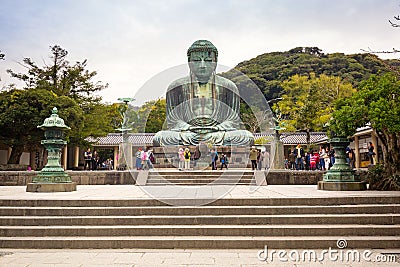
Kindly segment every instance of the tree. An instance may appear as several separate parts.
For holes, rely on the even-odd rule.
[[[307,143],[310,143],[310,131],[322,131],[330,118],[334,108],[334,101],[340,98],[347,97],[354,93],[355,90],[350,83],[342,81],[340,77],[328,76],[323,74],[318,77],[313,73],[308,76],[303,76],[295,75],[283,82],[282,86],[284,89],[281,101],[276,104],[281,113],[283,118],[281,122],[288,131],[303,131],[307,133]]]
[[[154,105],[152,105],[150,112],[147,118],[145,132],[150,133],[155,133],[163,129],[164,123],[166,120],[166,99],[162,98],[155,101]]]
[[[44,62],[44,66],[38,66],[31,58],[24,58],[21,64],[28,70],[23,73],[17,73],[11,70],[6,70],[11,76],[25,82],[24,90],[31,90],[36,89],[45,90],[51,93],[56,97],[67,97],[73,100],[79,107],[83,116],[83,122],[80,127],[70,132],[70,142],[74,145],[85,144],[84,139],[89,136],[97,137],[106,135],[109,131],[114,131],[113,125],[114,117],[108,114],[112,109],[108,111],[107,106],[101,103],[101,98],[92,94],[106,88],[109,84],[104,84],[99,81],[92,81],[97,73],[86,69],[87,65],[87,60],[79,61],[72,65],[67,59],[68,52],[64,49],[57,45],[50,46],[51,54],[49,63]],[[66,121],[67,124],[74,124],[74,121]]]
[[[130,107],[126,112],[128,119],[128,123],[130,123],[133,132],[138,133],[148,132],[149,133],[155,133],[163,129],[164,124],[166,119],[166,100],[163,98],[156,100],[151,100],[145,103],[139,107]]]
[[[90,71],[86,70],[87,64],[87,60],[79,61],[72,65],[66,60],[68,53],[66,50],[57,45],[50,47],[51,51],[51,64],[46,64],[42,67],[38,66],[31,58],[24,58],[21,64],[23,66],[27,69],[27,73],[17,73],[9,69],[7,72],[13,77],[25,82],[25,89],[37,88],[44,89],[54,92],[56,95],[61,96],[61,95],[68,96],[76,100],[86,100],[97,99],[91,94],[104,89],[108,87],[108,83],[104,85],[100,82],[93,82],[92,79],[97,73],[94,71]]]
[[[0,58],[1,60],[5,60],[5,54],[1,52],[3,51],[0,50]]]
[[[276,98],[281,96],[283,89],[282,82],[297,74],[301,76],[307,76],[311,73],[315,73],[316,76],[323,74],[330,76],[336,76],[350,83],[355,87],[362,81],[369,78],[370,75],[390,71],[389,67],[400,60],[381,60],[378,56],[368,53],[351,54],[337,53],[325,54],[317,47],[299,47],[283,52],[274,52],[262,54],[252,59],[240,63],[233,69],[221,75],[233,81],[239,88],[246,87],[247,80],[242,78],[243,74],[247,75],[259,88],[263,93],[267,100]]]
[[[363,127],[369,122],[381,142],[383,150],[383,183],[399,181],[400,177],[400,95],[400,79],[393,74],[389,73],[380,76],[374,75],[361,84],[359,91],[349,98],[342,99],[336,103],[336,110],[333,114],[333,117],[330,128],[338,135],[345,136],[352,136],[358,127]]]
[[[40,144],[40,140],[43,139],[43,132],[36,127],[42,124],[45,118],[49,117],[51,113],[51,109],[55,106],[60,109],[59,116],[64,119],[71,128],[72,132],[82,127],[83,119],[83,115],[81,110],[74,100],[65,96],[59,97],[48,91],[43,89],[21,90],[15,88],[9,91],[4,91],[0,93],[0,129],[0,138],[2,142],[12,148],[11,154],[8,163],[11,164],[18,164],[21,155],[25,148],[38,148]]]

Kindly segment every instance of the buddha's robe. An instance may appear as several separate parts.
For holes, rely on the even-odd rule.
[[[167,110],[166,114],[167,130],[160,131],[154,137],[153,142],[155,146],[176,145],[197,145],[200,143],[210,143],[214,145],[249,145],[254,141],[254,137],[249,131],[240,129],[241,122],[239,117],[240,99],[238,90],[234,83],[229,80],[219,76],[215,75],[207,84],[200,84],[192,77],[188,76],[174,81],[169,87],[166,94],[166,100]]]

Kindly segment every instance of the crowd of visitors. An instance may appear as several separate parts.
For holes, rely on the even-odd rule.
[[[289,149],[288,154],[284,161],[285,169],[294,170],[329,170],[335,162],[335,151],[327,146],[326,147],[320,146],[319,150],[311,149],[307,153],[299,143],[293,150]],[[96,170],[98,169],[113,170],[113,161],[111,157],[101,161],[97,151],[92,152],[89,147],[84,153],[84,170]],[[200,151],[197,146],[192,154],[189,147],[180,147],[178,150],[178,170],[191,170],[191,163],[194,167],[201,155]],[[252,146],[249,154],[252,170],[266,170],[270,168],[270,151],[257,149],[255,146]],[[148,170],[154,168],[155,158],[152,149],[144,150],[140,147],[134,155],[135,161],[135,168],[138,170]],[[219,154],[216,149],[212,148],[209,151],[211,170],[217,170],[219,166],[221,170],[224,168],[228,169],[229,160],[226,154]],[[345,149],[347,162],[353,169],[355,166],[355,155],[353,150],[349,146]],[[370,142],[368,146],[368,154],[372,164],[375,153],[373,144]]]
[[[312,149],[307,152],[306,153],[299,143],[293,150],[289,149],[288,152],[288,156],[285,160],[285,169],[296,170],[328,170],[334,165],[335,161],[335,152],[333,148],[326,147],[320,146],[319,150]],[[354,160],[355,158],[353,150],[348,146],[346,149],[346,160],[349,165],[354,169]]]

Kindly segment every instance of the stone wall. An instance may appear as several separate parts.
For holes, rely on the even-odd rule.
[[[137,171],[133,171],[132,173],[128,171],[66,171],[71,177],[72,181],[77,183],[79,185],[104,185],[111,184],[109,185],[120,184],[135,184],[138,173]],[[31,171],[8,171],[4,172],[0,172],[0,186],[22,186],[32,182],[32,178],[39,172]]]
[[[66,171],[71,177],[72,181],[77,183],[79,185],[105,185],[109,184],[112,185],[121,184],[134,185],[139,171],[128,172],[130,171]],[[272,170],[266,173],[267,185],[317,185],[318,181],[322,181],[324,172],[320,171],[301,171],[279,170]],[[32,178],[39,172],[31,171],[4,171],[0,173],[0,186],[22,186],[32,182]],[[362,171],[358,173],[363,181],[364,181],[366,172]]]

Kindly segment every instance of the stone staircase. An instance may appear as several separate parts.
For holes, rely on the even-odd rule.
[[[350,197],[278,198],[266,198],[220,199],[205,206],[195,206],[202,200],[196,199],[187,199],[182,205],[188,206],[169,206],[155,199],[73,200],[16,199],[0,200],[0,248],[83,248],[109,249],[114,248],[148,248],[157,249],[166,248],[249,249],[263,249],[265,245],[272,249],[288,248],[321,249],[336,248],[337,239],[345,239],[349,248],[400,248],[400,197]]]
[[[250,170],[222,170],[224,171],[217,170],[211,171],[213,170],[183,171],[173,171],[160,170],[156,171],[149,171],[146,185],[166,185],[170,184],[183,185],[206,185],[210,184],[221,185],[244,185],[255,184],[255,180],[253,178],[254,172]]]

